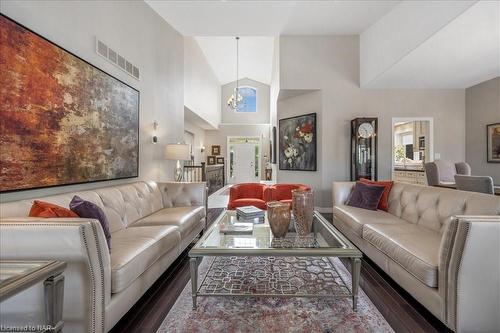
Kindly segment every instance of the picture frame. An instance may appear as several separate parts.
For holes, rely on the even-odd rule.
[[[224,157],[220,156],[217,156],[216,159],[216,164],[224,164]]]
[[[486,125],[487,139],[487,163],[500,163],[500,123],[494,123]]]
[[[139,142],[140,92],[128,84],[0,12],[0,25],[7,39],[16,41],[3,44],[0,52],[1,66],[0,73],[3,89],[0,99],[2,105],[1,116],[5,122],[17,124],[9,127],[3,134],[1,163],[3,167],[0,193],[91,183],[120,179],[136,178],[139,174]],[[63,75],[59,68],[65,68],[75,76],[73,85],[69,80],[57,79]],[[90,125],[95,114],[99,115],[104,126],[96,128]],[[32,104],[35,92],[44,99]],[[24,109],[12,102],[23,101]],[[31,88],[30,82],[38,82],[36,89]],[[66,124],[79,124],[76,129]],[[67,100],[62,108],[59,100]],[[92,108],[83,108],[82,105],[92,105]],[[72,135],[75,130],[83,135]],[[10,58],[8,54],[17,54]],[[30,58],[30,62],[23,61]]]
[[[215,165],[216,163],[216,157],[214,156],[208,156],[207,159],[207,165]]]
[[[216,156],[219,155],[220,155],[220,145],[212,145],[211,150],[212,148],[212,155]]]
[[[300,171],[317,171],[317,113],[311,113],[282,119],[279,120],[279,153],[279,170]]]

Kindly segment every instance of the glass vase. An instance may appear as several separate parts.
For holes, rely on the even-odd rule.
[[[291,216],[290,208],[289,204],[276,201],[272,201],[267,203],[267,212],[269,224],[274,237],[279,238],[285,237],[289,227]]]
[[[295,229],[298,236],[308,236],[311,232],[313,220],[314,194],[312,190],[305,191],[303,190],[292,190],[292,208],[294,216]]]

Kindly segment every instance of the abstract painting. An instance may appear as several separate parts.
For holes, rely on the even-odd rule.
[[[487,162],[496,163],[500,163],[500,123],[491,124],[487,125]]]
[[[288,118],[279,120],[279,170],[308,171],[317,171],[317,156],[316,125],[316,112],[310,114]]]
[[[0,19],[0,145],[0,192],[134,177],[138,177],[138,158],[139,92],[131,87],[1,14]]]

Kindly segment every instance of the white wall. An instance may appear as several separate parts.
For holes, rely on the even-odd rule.
[[[218,130],[209,130],[205,131],[205,139],[206,155],[211,155],[211,145],[221,145],[221,156],[224,156],[227,165],[227,136],[246,136],[261,137],[262,139],[261,171],[261,178],[265,180],[265,173],[264,171],[265,167],[264,156],[269,156],[269,125],[254,125],[250,124],[242,125],[227,125],[221,124]],[[226,176],[227,174],[227,166],[226,168]]]
[[[221,106],[220,102],[221,90],[221,86],[201,49],[196,41],[194,37],[184,37],[184,105],[210,124],[213,128],[217,128],[221,120]]]
[[[239,87],[248,86],[256,88],[257,109],[257,113],[238,113],[231,109],[227,105],[227,101],[234,92],[236,86],[236,82],[232,82],[222,86],[221,107],[222,123],[241,124],[270,124],[270,89],[269,85],[253,80],[246,78],[239,80]]]
[[[199,166],[201,162],[205,162],[206,158],[205,157],[206,154],[201,152],[201,147],[205,145],[205,130],[198,126],[190,122],[185,121],[184,126],[184,130],[189,132],[194,135],[194,144],[193,146],[194,164]]]
[[[466,89],[466,161],[471,165],[472,175],[485,175],[493,177],[495,184],[500,185],[500,163],[487,163],[487,158],[486,153],[487,149],[486,132],[486,124],[500,123],[500,77],[495,78]]]
[[[321,89],[321,108],[318,112],[318,130],[321,134],[321,144],[318,150],[320,164],[318,168],[319,172],[312,176],[306,176],[309,172],[295,172],[297,180],[314,178],[315,184],[320,183],[321,187],[315,189],[319,195],[316,204],[322,207],[332,207],[331,184],[333,180],[347,180],[350,176],[350,120],[359,117],[378,117],[379,122],[378,141],[378,179],[389,179],[391,174],[391,129],[393,117],[434,117],[434,153],[441,153],[441,158],[457,162],[465,159],[465,90],[364,90],[359,88],[359,38],[355,36],[282,36],[280,40],[280,89]],[[310,99],[312,94],[294,97],[294,105],[303,109],[299,114],[305,114],[312,111],[305,102],[301,104],[301,99]],[[287,111],[278,107],[278,119],[286,117]],[[301,110],[293,109],[297,114]],[[282,178],[278,171],[278,179]]]
[[[377,79],[412,51],[473,5],[478,0],[460,1],[434,1],[402,1],[393,9],[374,24],[364,31],[360,36],[360,76],[361,86],[365,87]]]
[[[173,163],[163,160],[163,150],[165,142],[182,140],[183,134],[183,37],[142,1],[91,2],[87,1],[0,1],[1,12],[137,89],[140,91],[140,154],[139,179],[168,180],[172,178]],[[105,41],[117,51],[125,56],[141,70],[141,81],[136,80],[95,53],[95,35]],[[2,195],[2,201],[6,201],[105,186],[115,184],[129,182],[135,180],[120,180],[122,181],[103,182],[13,193]],[[158,133],[160,144],[155,145],[151,144],[154,119],[159,122]]]

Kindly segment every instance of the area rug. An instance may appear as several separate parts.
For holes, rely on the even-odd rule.
[[[236,332],[240,333],[249,332],[273,333],[278,332],[367,332],[393,332],[388,323],[361,289],[359,293],[358,308],[356,312],[352,310],[352,301],[347,298],[330,299],[295,297],[287,298],[273,297],[210,297],[202,296],[198,297],[198,306],[196,310],[192,310],[191,282],[189,281],[158,330],[159,333],[185,332]],[[338,258],[332,258],[332,263],[350,288],[350,274]],[[200,283],[214,258],[205,258],[199,268]]]

